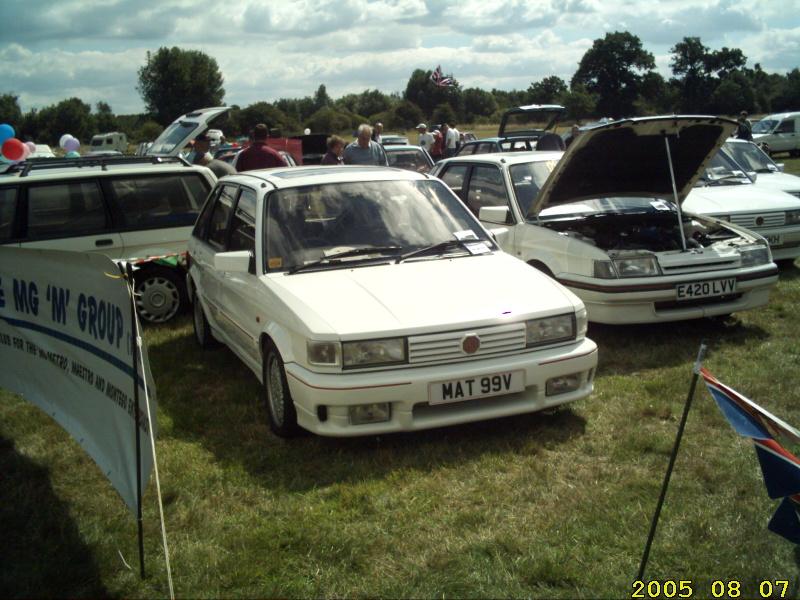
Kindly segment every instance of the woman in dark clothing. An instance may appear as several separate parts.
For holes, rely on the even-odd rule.
[[[345,143],[341,137],[333,135],[328,138],[327,143],[328,152],[324,156],[321,161],[320,165],[343,165],[343,160],[342,156]]]

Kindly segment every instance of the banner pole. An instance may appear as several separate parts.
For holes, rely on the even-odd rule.
[[[127,284],[129,288],[131,303],[131,330],[133,359],[132,359],[134,394],[134,408],[135,412],[134,419],[136,455],[136,486],[137,508],[136,512],[137,522],[140,575],[141,579],[145,579],[145,567],[143,533],[142,500],[141,446],[139,421],[140,413],[138,362],[138,331],[136,327],[136,310],[133,279],[133,272],[130,263],[126,263]]]
[[[674,466],[677,456],[698,380],[702,363],[706,352],[706,345],[703,340],[700,345],[697,357],[694,366],[692,379],[674,444],[656,508],[651,525],[636,579],[642,581],[647,564],[652,544]]]

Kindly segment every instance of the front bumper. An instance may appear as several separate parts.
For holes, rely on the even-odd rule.
[[[792,226],[764,228],[753,227],[751,230],[764,237],[769,243],[771,252],[774,260],[783,260],[794,259],[800,256],[800,226],[796,225],[790,225]],[[775,243],[776,238],[780,238],[780,243]]]
[[[579,276],[574,279],[561,278],[557,279],[580,298],[586,306],[590,322],[610,324],[629,324],[676,321],[723,315],[759,307],[768,304],[771,289],[778,282],[778,268],[772,263],[743,271],[718,271],[649,278],[604,280]],[[698,282],[737,277],[736,293],[729,296],[707,298],[695,301],[677,301],[676,285],[680,283]]]
[[[356,436],[425,429],[539,411],[586,397],[592,392],[597,360],[597,346],[592,340],[585,339],[566,346],[492,358],[426,366],[358,373],[324,374],[312,372],[295,363],[285,364],[288,382],[300,425],[313,433],[330,436]],[[429,404],[429,384],[446,380],[455,380],[514,370],[524,370],[525,387],[523,391],[505,395],[434,405]],[[391,418],[387,422],[358,425],[349,423],[348,407],[352,405],[391,402]],[[575,391],[551,396],[545,394],[545,385],[548,379],[580,372],[580,385]],[[319,406],[326,406],[327,418],[321,421],[318,411]]]

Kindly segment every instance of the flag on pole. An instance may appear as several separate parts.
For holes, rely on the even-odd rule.
[[[773,532],[796,544],[800,544],[800,503],[800,495],[795,495],[784,498],[769,523],[768,529]]]
[[[800,493],[800,460],[781,446],[775,440],[769,439],[767,440],[753,440],[768,493],[771,498],[781,498]]]
[[[431,75],[431,80],[436,86],[441,87],[448,87],[454,85],[454,80],[450,77],[446,77],[443,73],[439,64]]]

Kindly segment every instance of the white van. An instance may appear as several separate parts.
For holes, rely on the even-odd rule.
[[[111,151],[116,151],[125,154],[128,148],[128,143],[126,134],[118,132],[111,132],[109,133],[104,133],[93,136],[90,143],[90,150],[89,154],[105,153]]]
[[[781,152],[787,152],[793,157],[800,156],[800,112],[789,112],[765,116],[764,118],[754,124],[752,129],[753,141],[760,145],[770,154]]]

